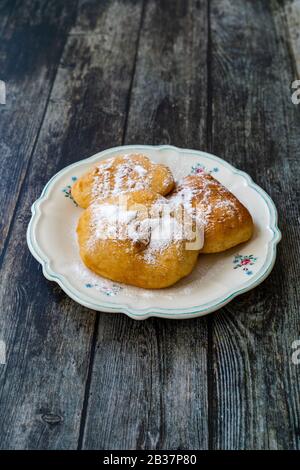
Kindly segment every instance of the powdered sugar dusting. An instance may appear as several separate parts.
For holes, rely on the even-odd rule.
[[[216,210],[220,209],[218,220],[220,220],[220,217],[225,219],[226,217],[235,215],[237,211],[236,204],[233,200],[228,198],[228,190],[215,179],[206,178],[207,174],[203,172],[200,176],[196,176],[193,178],[201,178],[201,188],[193,187],[193,181],[187,181],[185,177],[177,183],[178,190],[174,194],[170,196],[170,200],[176,207],[180,202],[193,219],[205,227],[209,224],[212,225],[212,217],[214,215]],[[211,202],[213,198],[213,207]]]
[[[195,224],[188,214],[185,214],[182,206],[180,211],[178,207],[174,211],[174,205],[164,198],[160,196],[157,201],[149,207],[144,206],[138,210],[133,210],[125,204],[126,198],[119,197],[119,204],[112,204],[97,202],[90,206],[91,217],[90,224],[91,233],[89,241],[89,248],[92,249],[99,240],[112,240],[117,242],[123,240],[131,242],[127,250],[131,250],[133,246],[138,250],[139,254],[143,256],[144,261],[151,264],[156,262],[157,256],[165,250],[172,244],[187,242],[192,242],[196,239],[199,246],[192,249],[200,249],[203,245],[202,226]]]
[[[78,221],[78,212],[75,212],[66,227],[68,232],[67,237],[71,243],[72,249],[72,263],[67,263],[66,270],[72,273],[72,276],[81,289],[84,288],[87,294],[96,298],[100,296],[109,297],[113,300],[115,298],[119,300],[120,294],[124,299],[126,298],[131,301],[134,301],[136,306],[141,302],[157,298],[158,292],[156,289],[143,289],[133,286],[124,284],[107,279],[95,273],[87,268],[82,261],[79,256],[76,232],[76,228]],[[196,266],[192,274],[182,280],[174,286],[163,289],[160,293],[166,300],[173,301],[180,291],[183,295],[188,295],[195,289],[195,285],[200,286],[203,271],[205,264],[202,260],[200,269]],[[152,241],[152,248],[143,252],[143,256],[148,258],[149,262],[156,262],[156,257],[158,253],[157,249],[160,245],[159,241],[156,245],[155,237]],[[105,209],[107,216],[111,209]],[[112,208],[112,213],[116,210]]]
[[[163,305],[167,307],[181,302],[183,297],[187,301],[192,296],[201,292],[201,296],[207,301],[215,298],[216,291],[220,291],[233,280],[228,276],[228,264],[232,265],[232,250],[224,253],[215,255],[201,255],[197,264],[192,273],[187,277],[181,280],[173,286],[160,290],[143,289],[136,287],[115,282],[104,278],[94,273],[87,268],[80,259],[76,233],[76,228],[78,221],[78,215],[82,209],[73,207],[70,211],[73,219],[68,219],[69,213],[66,216],[66,223],[60,227],[64,232],[64,237],[68,242],[67,246],[62,250],[61,257],[65,257],[68,252],[66,247],[70,246],[70,254],[64,259],[65,275],[73,281],[82,292],[86,292],[91,298],[102,299],[105,294],[103,289],[108,289],[112,290],[114,286],[118,286],[119,292],[115,297],[111,297],[111,303],[128,303],[140,308]],[[177,179],[181,178],[189,172],[190,162],[189,158],[187,165],[182,159],[176,164],[169,162],[174,174]],[[231,203],[225,199],[219,204],[230,209]],[[192,189],[186,190],[187,200],[191,201]],[[97,287],[90,288],[86,288],[86,284],[90,284]],[[243,196],[241,190],[239,196]]]
[[[150,241],[143,254],[143,258],[147,263],[152,264],[156,264],[157,256],[162,253],[165,249],[173,243],[179,242],[185,240],[183,225],[174,218],[167,215],[160,218],[149,219],[150,231]]]
[[[150,188],[152,183],[153,175],[152,171],[143,166],[143,161],[138,163],[134,155],[129,155],[127,154],[122,156],[122,161],[116,162],[115,158],[111,158],[103,163],[99,163],[94,175],[91,191],[93,198],[100,197],[107,197],[130,191],[136,191]],[[167,175],[162,183],[164,187],[168,186],[172,177],[171,175]],[[149,162],[151,166],[156,164],[153,164]]]

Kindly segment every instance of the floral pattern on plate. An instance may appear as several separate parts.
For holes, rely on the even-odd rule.
[[[98,284],[97,283],[93,284],[91,283],[87,283],[86,282],[85,287],[89,289],[94,288],[103,294],[104,294],[109,297],[118,295],[123,288],[124,287],[114,284],[110,285],[110,286]]]
[[[64,197],[66,197],[70,199],[74,204],[77,208],[78,206],[78,205],[74,199],[71,193],[71,190],[72,184],[67,184],[62,190],[63,194],[64,192]],[[71,179],[72,183],[74,183],[77,179],[77,177],[76,176],[72,176]]]
[[[253,272],[249,267],[254,265],[257,260],[257,258],[252,255],[246,255],[236,254],[233,259],[234,269],[242,268],[242,269],[246,275],[250,275],[249,276],[253,274]]]
[[[199,163],[197,163],[197,164],[191,167],[191,174],[199,174],[204,172],[212,174],[212,173],[216,173],[220,170],[219,169],[218,167],[214,167],[211,169],[210,170],[206,168],[203,164]]]

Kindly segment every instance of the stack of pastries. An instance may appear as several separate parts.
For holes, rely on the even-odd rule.
[[[78,205],[84,209],[79,219],[77,231],[80,255],[86,266],[96,273],[111,280],[149,289],[157,289],[170,286],[192,272],[200,253],[218,253],[250,239],[253,232],[253,222],[249,212],[236,197],[211,175],[204,172],[186,177],[176,184],[168,166],[151,162],[147,156],[139,154],[131,154],[118,156],[101,161],[75,182],[71,189],[72,196]]]

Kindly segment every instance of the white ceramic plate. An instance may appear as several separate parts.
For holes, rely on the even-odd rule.
[[[269,274],[274,264],[276,256],[276,246],[281,237],[277,224],[277,212],[272,200],[247,174],[236,169],[222,159],[204,152],[167,146],[152,146],[136,145],[112,148],[73,164],[60,171],[47,183],[40,197],[32,206],[32,216],[27,233],[27,240],[30,251],[42,265],[45,277],[58,283],[67,295],[79,303],[94,310],[109,312],[122,312],[135,319],[145,319],[151,316],[182,319],[204,315],[222,307],[236,296],[249,290],[261,283]],[[198,263],[192,274],[171,287],[160,290],[149,290],[127,286],[110,281],[94,274],[86,268],[80,260],[75,232],[77,221],[82,209],[76,206],[70,195],[70,187],[74,181],[91,167],[94,162],[122,153],[144,153],[154,161],[164,163],[170,167],[176,179],[195,172],[208,171],[237,196],[250,212],[254,220],[255,230],[253,238],[246,243],[220,254],[210,255],[200,255]]]

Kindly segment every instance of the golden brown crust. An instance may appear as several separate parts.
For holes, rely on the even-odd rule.
[[[253,233],[253,221],[249,212],[237,198],[218,181],[209,174],[205,173],[187,176],[182,181],[171,196],[171,199],[186,194],[189,201],[193,208],[197,207],[202,215],[204,224],[204,245],[200,253],[214,253],[221,252],[250,239]]]
[[[78,205],[83,208],[87,208],[93,201],[99,198],[106,197],[128,191],[146,189],[150,190],[162,195],[167,195],[174,187],[174,181],[173,176],[169,168],[164,165],[151,162],[148,157],[141,154],[134,154],[130,155],[122,155],[103,160],[96,164],[92,169],[77,180],[74,184],[71,189],[72,196]]]
[[[199,250],[189,249],[185,239],[168,241],[151,239],[154,232],[150,230],[150,235],[140,230],[137,237],[130,235],[123,231],[123,225],[119,226],[115,232],[110,231],[115,227],[113,220],[116,206],[121,202],[118,195],[92,203],[84,212],[79,219],[77,230],[81,258],[87,267],[98,274],[111,280],[145,288],[158,289],[172,285],[191,272],[197,260]],[[126,211],[122,212],[121,218],[126,229],[133,222],[142,227],[149,217],[148,209],[152,208],[154,204],[166,201],[161,195],[148,191],[126,193]],[[107,234],[113,233],[111,239]],[[105,219],[106,212],[109,216]]]

